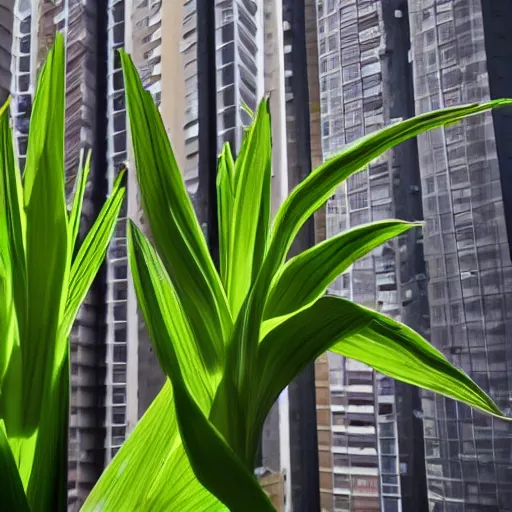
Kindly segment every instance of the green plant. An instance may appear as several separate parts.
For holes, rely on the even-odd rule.
[[[2,478],[0,497],[1,509],[12,511],[63,511],[67,509],[67,437],[69,406],[69,350],[68,337],[78,310],[103,260],[124,196],[124,190],[119,179],[94,224],[82,242],[78,243],[81,211],[89,170],[89,157],[79,171],[74,197],[68,210],[65,195],[64,172],[65,56],[63,38],[57,34],[55,46],[50,52],[40,75],[31,118],[25,171],[22,179],[13,150],[13,139],[9,123],[9,101],[0,108],[0,474]]]
[[[138,179],[145,213],[149,221],[155,248],[132,222],[129,227],[129,252],[136,293],[161,365],[173,385],[167,383],[98,484],[84,507],[89,511],[101,504],[101,510],[221,510],[260,511],[273,509],[252,473],[258,440],[265,417],[281,390],[308,364],[327,349],[365,363],[394,378],[449,396],[502,419],[502,412],[480,388],[417,333],[386,316],[343,299],[323,296],[331,281],[357,259],[389,239],[418,225],[394,220],[365,225],[343,233],[286,261],[291,244],[303,224],[349,176],[360,170],[386,150],[422,132],[452,123],[489,109],[512,104],[512,100],[501,100],[440,110],[403,121],[360,139],[317,169],[292,191],[270,224],[271,140],[268,102],[262,102],[235,162],[227,145],[219,158],[217,186],[220,230],[220,273],[215,269],[178,168],[161,119],[149,93],[145,92],[128,55],[121,53]],[[144,462],[144,472],[136,470]]]

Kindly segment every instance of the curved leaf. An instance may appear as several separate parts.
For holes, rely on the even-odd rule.
[[[258,401],[260,409],[251,426],[258,429],[276,398],[285,386],[307,365],[327,349],[345,356],[362,362],[391,377],[444,395],[463,402],[490,414],[507,419],[488,395],[481,389],[463,372],[451,364],[446,357],[410,328],[386,316],[342,298],[324,297],[308,308],[284,322],[269,332],[260,345],[258,356],[258,373],[260,377],[258,388]]]
[[[215,512],[227,512],[226,508],[200,484],[193,472],[181,441],[176,418],[171,384],[168,380],[162,389],[98,481],[82,507],[81,512],[137,512],[146,510],[192,512],[202,511]]]
[[[210,340],[204,347],[206,361],[212,372],[224,360],[224,340],[232,329],[232,322],[226,297],[221,282],[208,251],[204,237],[195,215],[166,133],[161,117],[149,93],[145,91],[130,57],[126,53],[121,52],[128,108],[137,173],[144,209],[150,224],[152,236],[167,271],[179,295],[196,336],[203,337],[207,334]]]
[[[386,220],[357,227],[339,234],[305,251],[289,260],[278,274],[274,280],[265,309],[265,318],[272,318],[290,314],[316,300],[323,295],[331,282],[357,260],[391,239],[404,233],[414,227],[423,225],[418,223],[410,223],[398,220]]]
[[[371,322],[362,329],[332,346],[329,350],[362,362],[382,373],[401,381],[433,391],[462,402],[489,414],[508,420],[490,397],[480,388],[461,370],[452,365],[445,356],[412,329],[384,315],[341,299],[334,299],[347,303],[365,313]]]
[[[295,237],[308,218],[330,197],[340,183],[356,172],[362,169],[388,149],[425,131],[458,121],[465,117],[497,107],[512,105],[512,99],[490,101],[481,105],[477,104],[440,110],[414,117],[367,135],[316,169],[292,191],[279,208],[273,226],[271,238],[264,264],[235,324],[231,339],[236,340],[228,354],[228,366],[239,389],[241,402],[247,405],[250,417],[254,414],[255,398],[252,394],[253,383],[257,378],[255,359],[259,340],[265,305],[273,278],[283,264]]]
[[[125,189],[122,185],[124,171],[117,176],[110,196],[104,204],[97,218],[85,238],[73,262],[71,269],[65,311],[60,327],[60,331],[64,337],[68,336],[80,306],[86,295],[104,259],[125,195]],[[76,226],[72,224],[69,228],[74,230]]]
[[[305,222],[332,194],[340,183],[356,172],[363,169],[372,161],[387,150],[426,131],[456,122],[466,117],[494,108],[512,105],[512,99],[500,99],[481,104],[473,104],[443,109],[420,115],[397,123],[363,137],[317,168],[291,192],[278,210],[274,224],[269,257],[274,268],[283,262],[296,235]]]
[[[130,248],[130,261],[136,292],[153,342],[162,365],[172,382],[180,433],[195,474],[201,483],[206,487],[233,511],[239,510],[256,511],[273,510],[271,504],[252,474],[228,445],[207,418],[211,404],[201,391],[197,389],[198,380],[205,385],[216,385],[214,378],[208,377],[197,363],[189,358],[194,341],[191,331],[181,310],[179,301],[156,254],[147,241],[136,227],[130,222],[129,232]],[[197,378],[198,371],[203,378]],[[195,401],[200,399],[200,405]]]

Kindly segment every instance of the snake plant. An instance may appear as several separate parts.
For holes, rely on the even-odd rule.
[[[67,454],[69,402],[69,336],[73,322],[103,260],[124,196],[124,190],[119,179],[92,227],[80,244],[79,235],[81,211],[89,170],[89,158],[79,170],[74,197],[68,209],[65,196],[64,155],[65,82],[65,56],[63,38],[59,34],[40,75],[31,117],[25,170],[22,177],[15,156],[9,117],[9,101],[0,108],[0,473],[2,480],[0,487],[0,501],[2,510],[29,512],[65,511],[67,507]]]

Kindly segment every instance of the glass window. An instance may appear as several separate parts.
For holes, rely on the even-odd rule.
[[[390,439],[388,440],[384,439],[380,441],[381,454],[386,455],[395,455],[396,453],[396,446],[395,441],[394,439]]]
[[[394,427],[394,423],[390,422],[386,423],[380,423],[379,426],[380,436],[383,437],[394,437],[395,433]]]
[[[355,193],[349,195],[349,206],[351,211],[357,210],[368,207],[368,191],[362,191]]]
[[[396,458],[394,457],[383,456],[382,458],[381,456],[382,465],[382,469],[383,473],[396,473],[397,470],[396,465]]]

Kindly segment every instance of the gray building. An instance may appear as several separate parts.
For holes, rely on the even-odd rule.
[[[219,151],[225,142],[229,142],[235,154],[239,150],[245,128],[250,122],[250,117],[244,109],[243,104],[247,105],[253,111],[264,94],[263,2],[251,0],[238,0],[220,1],[216,0],[216,19],[217,109],[217,126]],[[198,185],[198,130],[197,63],[197,23],[196,0],[184,1],[181,51],[183,58],[185,89],[185,122],[184,126],[185,146],[184,172],[189,190],[195,192]]]
[[[172,135],[182,133],[183,147],[176,150],[192,191],[197,186],[198,126],[195,1],[127,0],[63,0],[59,2],[20,0],[2,0],[0,4],[0,101],[4,101],[10,92],[14,98],[11,105],[17,154],[22,169],[25,161],[31,109],[38,71],[57,31],[62,31],[66,41],[66,161],[67,193],[72,192],[79,161],[89,149],[93,150],[93,164],[84,204],[83,229],[90,224],[122,168],[134,165],[127,130],[128,125],[123,78],[118,50],[123,49],[131,53],[145,87],[162,108],[163,117]],[[134,172],[130,172],[127,181],[128,199],[122,209],[107,256],[105,268],[80,311],[71,336],[71,389],[69,467],[69,510],[78,509],[104,468],[116,453],[160,389],[164,378],[152,349],[137,305],[127,261],[126,224],[128,215],[144,226]],[[241,105],[254,109],[263,94],[263,2],[234,0],[220,3],[217,9],[218,109],[219,147],[228,140],[235,151],[239,149],[244,126],[251,121]],[[176,116],[172,101],[185,111]],[[177,18],[182,20],[182,35],[176,24]],[[165,105],[161,105],[163,88],[167,95]]]
[[[333,511],[382,510],[386,512],[421,510],[426,504],[420,423],[413,413],[420,407],[418,391],[378,374],[365,365],[329,354],[331,404],[331,442],[333,477]],[[362,136],[413,113],[412,84],[408,60],[407,13],[399,1],[318,1],[318,27],[323,154],[326,159]],[[330,292],[376,309],[395,318],[404,320],[421,332],[428,333],[428,307],[425,297],[426,280],[421,241],[415,231],[390,242],[357,262],[331,285]],[[387,153],[342,184],[327,203],[326,228],[328,237],[367,222],[399,217],[406,220],[420,220],[422,215],[419,191],[419,174],[415,143],[411,142]],[[419,461],[419,473],[415,464]]]
[[[510,255],[510,150],[511,121],[509,112],[473,117],[458,125],[418,137],[423,204],[426,224],[424,236],[425,258],[428,265],[431,324],[431,342],[489,393],[505,411],[510,411],[512,364],[512,312],[511,308],[512,270]],[[510,72],[512,7],[509,1],[485,0],[414,1],[410,0],[410,18],[416,113],[448,105],[488,100],[492,97],[512,96],[512,81]],[[512,427],[445,398],[426,394],[423,400],[423,409],[429,501],[433,511],[512,511]]]
[[[391,217],[415,220],[425,217],[424,239],[412,232],[358,263],[334,283],[330,292],[348,297],[400,319],[415,328],[485,389],[505,411],[510,411],[511,325],[510,301],[511,277],[510,238],[512,231],[512,181],[509,170],[511,121],[509,111],[472,117],[460,124],[420,136],[417,141],[399,146],[350,180],[334,194],[327,206],[327,233],[331,235],[360,223]],[[512,36],[506,26],[512,22],[512,3],[505,1],[458,0],[318,1],[323,154],[326,158],[357,138],[395,120],[442,107],[512,95]],[[427,503],[434,511],[512,511],[511,479],[512,461],[511,426],[443,397],[425,392],[420,397],[415,389],[369,373],[368,382],[372,387],[366,402],[376,416],[367,424],[378,428],[364,439],[378,454],[378,462],[368,461],[366,468],[377,467],[383,510],[423,510]],[[346,408],[354,398],[349,387],[351,362],[331,357],[331,404],[341,401]],[[336,487],[337,455],[333,458],[335,510],[359,510],[359,495],[344,477],[344,487]],[[350,454],[351,436],[337,435],[333,416],[333,454],[339,442]],[[399,472],[401,485],[386,497],[395,481],[389,469]],[[345,467],[350,468],[360,457],[344,457]],[[391,405],[383,405],[381,394],[393,396]],[[348,416],[345,411],[339,420],[345,430]],[[424,432],[424,454],[421,441]]]

